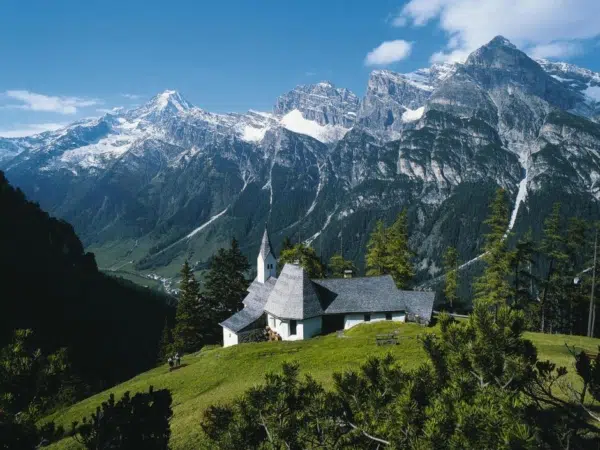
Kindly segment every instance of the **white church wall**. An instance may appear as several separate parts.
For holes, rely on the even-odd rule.
[[[280,335],[283,340],[288,340],[289,334],[289,324],[285,321],[278,318],[270,314],[267,314],[267,323],[269,327]]]
[[[298,323],[298,332],[303,334],[301,339],[308,339],[312,337],[321,333],[322,329],[322,316],[316,317],[304,320]]]
[[[371,322],[385,321],[386,319],[386,314],[384,313],[372,313],[371,316]]]
[[[223,346],[226,347],[239,344],[238,343],[238,335],[232,331],[224,327],[223,328]]]
[[[348,329],[359,324],[364,322],[364,314],[346,314],[344,318],[344,329]]]
[[[273,255],[270,252],[266,259],[264,259],[259,255],[257,259],[257,281],[261,283],[265,283],[265,281],[271,277],[276,277],[276,266],[277,262]]]
[[[320,316],[304,320],[296,320],[296,334],[290,334],[291,328],[289,319],[280,319],[275,317],[270,314],[267,314],[267,320],[268,326],[279,334],[283,340],[301,340],[310,338],[320,333],[322,329],[322,319]]]
[[[365,314],[347,314],[344,318],[344,329],[348,329],[352,327],[365,322]],[[386,317],[386,313],[370,313],[370,322],[375,322],[387,320]],[[393,312],[391,318],[392,322],[393,321],[405,322],[405,312]]]
[[[396,312],[392,313],[392,320],[394,321],[405,322],[406,320],[406,316],[404,312]]]

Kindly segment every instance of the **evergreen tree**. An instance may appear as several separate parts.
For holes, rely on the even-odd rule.
[[[165,322],[159,345],[159,349],[157,359],[158,364],[164,364],[167,359],[172,352],[173,343],[172,340],[172,333],[167,320],[165,318]]]
[[[449,247],[444,254],[443,263],[445,276],[444,293],[446,303],[449,305],[450,310],[454,309],[457,303],[458,297],[458,277],[459,273],[458,266],[458,253],[455,247]]]
[[[179,300],[177,306],[175,320],[175,326],[173,330],[173,351],[187,353],[198,350],[204,342],[203,329],[204,322],[200,305],[201,300],[200,296],[199,285],[187,260],[186,260],[181,271],[181,279],[179,296]]]
[[[412,369],[401,367],[391,356],[368,359],[360,368],[334,374],[334,389],[329,391],[311,377],[300,377],[298,364],[285,363],[281,373],[267,373],[264,384],[253,387],[230,404],[209,407],[204,413],[202,428],[213,447],[225,450],[242,448],[263,449],[374,449],[381,448],[404,449],[513,449],[596,448],[600,421],[595,413],[584,406],[585,394],[578,405],[564,401],[553,392],[561,382],[567,371],[547,361],[539,361],[533,344],[523,338],[524,326],[523,313],[502,304],[493,312],[486,300],[476,303],[468,320],[458,323],[445,313],[439,316],[439,333],[425,333],[421,339],[427,360],[420,367]],[[593,397],[600,399],[600,357],[593,364],[580,358],[577,370]]]
[[[399,289],[407,288],[414,275],[414,271],[411,260],[414,254],[409,247],[409,243],[407,213],[404,209],[398,216],[396,220],[387,231],[388,240],[387,241],[387,253],[386,264],[388,268],[388,272],[392,275],[396,284]]]
[[[561,289],[564,283],[562,276],[563,266],[569,257],[565,252],[565,238],[563,228],[561,224],[560,207],[560,203],[554,203],[551,214],[544,220],[544,236],[540,246],[540,250],[547,259],[548,268],[543,281],[543,290],[541,295],[540,310],[540,330],[543,332],[552,330],[557,321],[559,304],[558,299],[562,294]]]
[[[331,277],[336,278],[343,277],[346,270],[350,270],[354,273],[356,272],[356,268],[352,261],[344,259],[340,254],[335,254],[330,258],[328,266],[329,272]]]
[[[510,270],[510,256],[507,248],[506,235],[509,223],[509,212],[504,189],[498,189],[490,207],[490,215],[484,222],[489,228],[488,233],[484,235],[483,258],[486,264],[483,275],[475,281],[475,299],[485,300],[492,305],[498,306],[506,303],[511,293],[508,277]]]
[[[531,269],[534,264],[534,260],[535,246],[532,237],[531,229],[524,236],[520,238],[516,244],[514,251],[510,254],[510,264],[513,281],[512,295],[513,303],[513,307],[520,309],[526,309],[528,304],[533,300],[532,280],[534,282],[534,277]]]
[[[589,253],[588,242],[588,235],[589,225],[584,219],[573,217],[568,220],[566,246],[565,250],[567,257],[565,264],[563,264],[563,271],[562,278],[564,286],[565,297],[561,306],[562,332],[571,334],[584,332],[587,315],[587,308],[588,304],[586,292],[574,282],[583,268],[586,261],[586,257]]]
[[[325,268],[321,262],[314,249],[301,243],[299,243],[292,248],[281,252],[278,265],[280,271],[286,263],[294,263],[297,261],[307,273],[310,278],[324,278],[325,274]]]
[[[242,254],[237,239],[232,239],[230,248],[226,249],[222,248],[212,257],[209,271],[205,279],[205,291],[212,309],[211,314],[213,323],[217,324],[239,310],[243,307],[242,301],[247,294],[248,282],[246,275],[250,268],[250,265],[246,256]]]
[[[282,242],[281,247],[281,252],[282,252],[286,250],[292,249],[294,245],[293,244],[289,236],[285,236]]]
[[[371,234],[367,247],[366,262],[367,272],[367,276],[377,276],[389,274],[388,255],[388,233],[382,220],[379,220]]]

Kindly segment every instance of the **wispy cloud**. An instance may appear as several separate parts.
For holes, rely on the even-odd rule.
[[[400,61],[406,58],[410,55],[413,43],[403,40],[394,40],[392,41],[386,41],[381,44],[368,53],[365,59],[365,65],[369,66],[378,65],[385,65]]]
[[[121,106],[118,107],[108,108],[97,108],[96,111],[103,114],[112,113],[116,113],[125,109]]]
[[[316,75],[316,72],[312,71],[306,71],[304,76],[311,77]]]
[[[487,42],[497,35],[503,35],[525,51],[538,56],[564,58],[582,51],[581,41],[600,36],[600,2],[596,0],[530,0],[526,1],[500,0],[409,0],[400,12],[392,21],[393,25],[400,27],[410,25],[418,27],[433,23],[446,33],[448,39],[445,46],[430,57],[434,61],[460,61],[465,59],[469,53]]]
[[[64,123],[42,123],[38,124],[33,124],[15,125],[12,129],[0,130],[0,137],[11,138],[22,137],[29,136],[42,133],[48,131],[53,131],[62,128],[67,125]]]
[[[131,94],[125,93],[126,94],[121,94],[122,97],[132,100],[137,100],[143,97],[140,95],[135,94]]]
[[[63,114],[76,114],[79,108],[93,106],[101,103],[101,101],[96,99],[88,99],[76,97],[67,97],[51,96],[32,92],[25,90],[8,90],[3,94],[8,98],[19,101],[19,104],[11,104],[4,106],[10,108],[16,108],[33,111],[53,112]]]
[[[584,52],[583,46],[577,42],[551,42],[553,43],[538,45],[528,50],[528,53],[535,58],[567,58],[578,55]]]

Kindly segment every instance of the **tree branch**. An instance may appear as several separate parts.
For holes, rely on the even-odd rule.
[[[352,423],[350,422],[346,422],[350,427],[360,432],[366,437],[372,440],[381,444],[388,445],[390,445],[390,442],[376,437],[371,435],[365,431],[361,429]]]

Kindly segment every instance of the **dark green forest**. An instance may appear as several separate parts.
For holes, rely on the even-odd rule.
[[[2,172],[0,172],[0,286],[0,349],[12,340],[14,329],[29,329],[33,331],[31,344],[47,355],[66,347],[74,399],[107,388],[152,367],[156,360],[156,352],[165,320],[175,314],[170,297],[124,280],[101,273],[98,269],[93,254],[85,252],[82,244],[69,223],[51,217],[36,204],[28,201],[21,191],[10,186]]]

